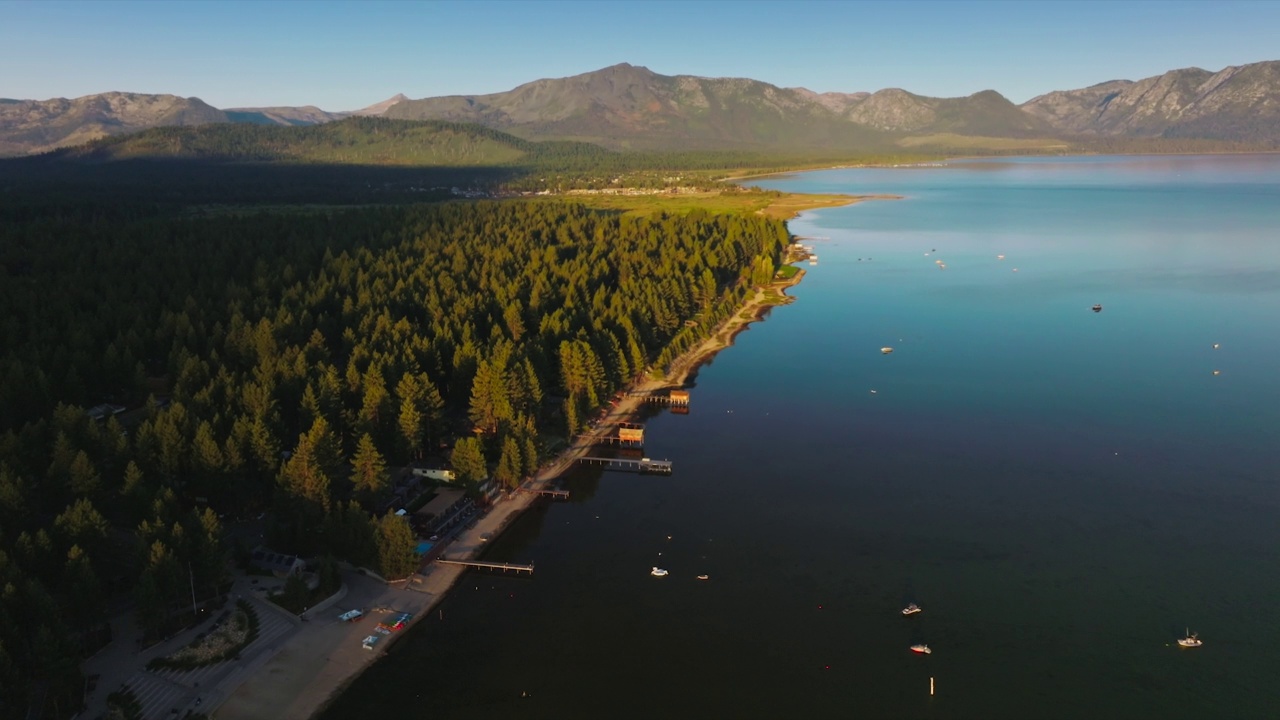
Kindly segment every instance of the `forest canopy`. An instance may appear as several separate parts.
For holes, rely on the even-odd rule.
[[[0,300],[7,311],[0,327],[0,692],[0,717],[22,715],[33,700],[48,717],[77,706],[83,687],[78,661],[101,645],[108,597],[131,597],[143,630],[159,637],[191,608],[192,595],[215,597],[227,580],[229,552],[220,515],[265,511],[272,549],[310,557],[335,557],[397,577],[409,568],[412,531],[389,510],[390,470],[432,453],[451,453],[464,479],[492,478],[511,487],[538,467],[554,439],[570,437],[616,391],[637,375],[659,369],[730,315],[751,288],[772,278],[788,236],[783,223],[756,215],[693,213],[636,218],[556,201],[482,202],[314,208],[203,215],[149,211],[145,204],[116,207],[52,203],[38,212],[10,206],[0,216]]]

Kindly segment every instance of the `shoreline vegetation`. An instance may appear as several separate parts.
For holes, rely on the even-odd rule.
[[[762,321],[773,307],[794,301],[785,291],[800,282],[807,272],[802,270],[759,286],[712,334],[671,361],[669,365],[626,387],[604,417],[588,427],[578,439],[548,462],[517,492],[506,494],[487,514],[450,544],[450,559],[473,560],[489,547],[489,542],[503,532],[540,499],[536,491],[553,485],[594,445],[639,411],[645,395],[683,387],[702,365],[733,344],[736,336],[755,322]],[[234,714],[250,710],[282,718],[317,718],[404,634],[404,630],[386,638],[380,652],[359,656],[356,662],[309,658],[291,657],[287,647],[254,677],[232,692],[223,707]],[[464,567],[434,565],[423,577],[388,583],[388,593],[405,609],[412,609],[411,627],[432,614],[466,572]],[[782,194],[762,208],[741,208],[781,219],[791,219],[808,210],[847,205],[874,199],[898,199],[892,195],[867,196]],[[646,198],[631,198],[633,205],[642,204],[641,212],[662,210],[660,203]],[[782,266],[804,259],[789,247]],[[308,666],[301,674],[287,666],[300,662]],[[791,243],[802,239],[789,232]],[[395,585],[414,592],[401,592]],[[405,607],[405,598],[410,598],[411,605]]]

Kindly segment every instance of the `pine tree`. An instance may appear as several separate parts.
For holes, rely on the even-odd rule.
[[[96,493],[100,484],[99,476],[88,456],[84,451],[79,451],[76,455],[69,470],[70,488],[75,497],[87,497]]]
[[[306,434],[316,461],[324,474],[330,478],[337,478],[344,464],[342,448],[342,444],[324,417],[316,419]]]
[[[513,437],[507,436],[503,443],[502,450],[498,464],[494,474],[495,479],[509,489],[515,489],[519,485],[522,474],[523,459],[519,445]]]
[[[385,460],[376,447],[371,436],[366,432],[358,441],[356,453],[352,461],[353,467],[351,481],[357,494],[364,498],[368,507],[375,507],[386,491],[389,485],[389,478]]]
[[[406,578],[417,569],[417,561],[414,554],[415,536],[406,519],[389,512],[381,518],[378,524],[377,542],[378,550],[379,570],[383,577],[389,580],[396,580]]]
[[[406,372],[402,377],[396,388],[396,395],[400,403],[400,410],[397,419],[400,441],[403,447],[410,456],[420,459],[427,426],[427,420],[424,409],[425,399],[423,390],[414,374]]]
[[[471,394],[469,416],[477,428],[489,435],[496,434],[499,423],[512,419],[513,412],[505,370],[496,364],[487,361],[480,363],[473,381]]]
[[[386,412],[386,408],[389,398],[384,377],[379,365],[372,363],[361,379],[362,393],[362,404],[358,417],[359,429],[366,433],[375,434],[379,431],[381,420]]]
[[[450,462],[458,478],[464,482],[475,482],[480,481],[488,477],[487,465],[485,460],[481,441],[473,436],[458,440],[451,454]]]
[[[294,496],[310,502],[327,512],[330,506],[330,496],[331,478],[320,461],[315,447],[309,433],[299,437],[298,444],[290,457],[281,469],[281,485]]]

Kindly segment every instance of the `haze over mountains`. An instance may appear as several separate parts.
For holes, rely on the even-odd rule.
[[[410,99],[400,95],[358,111],[328,112],[312,106],[217,109],[196,98],[112,92],[69,100],[0,100],[0,155],[30,154],[151,127],[233,122],[288,126],[323,124],[354,115],[475,123],[531,139],[573,139],[620,149],[856,150],[876,147],[917,146],[963,138],[1046,139],[1083,137],[1194,138],[1280,145],[1280,61],[1267,61],[1210,72],[1196,68],[1177,70],[1138,81],[1116,80],[1077,90],[1053,91],[1017,106],[992,89],[961,98],[930,98],[899,89],[849,93],[817,93],[801,88],[783,88],[751,79],[666,76],[625,63],[566,78],[538,80],[498,94]]]

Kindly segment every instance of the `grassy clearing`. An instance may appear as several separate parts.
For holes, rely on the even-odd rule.
[[[848,195],[705,191],[693,193],[642,195],[631,196],[619,195],[564,195],[551,197],[562,201],[578,203],[594,208],[615,211],[634,216],[646,216],[660,213],[685,214],[697,210],[714,213],[760,213],[776,219],[790,219],[805,210],[851,204],[868,198]]]
[[[218,663],[237,657],[240,652],[257,638],[259,622],[255,611],[245,600],[239,600],[236,609],[221,627],[194,641],[189,645],[166,657],[153,659],[147,664],[148,669],[166,669],[189,670]]]
[[[1069,144],[1059,140],[1048,138],[1009,138],[974,136],[964,136],[951,133],[938,133],[930,135],[905,137],[895,143],[901,147],[918,148],[940,148],[960,150],[1064,150],[1070,148]]]

